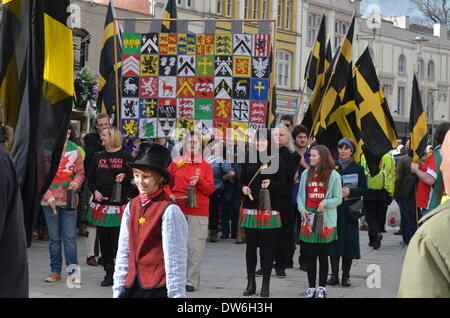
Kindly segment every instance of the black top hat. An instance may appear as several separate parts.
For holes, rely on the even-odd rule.
[[[154,170],[160,174],[165,178],[165,184],[169,184],[171,181],[171,176],[167,169],[171,159],[171,154],[169,150],[165,147],[159,144],[153,143],[141,143],[139,152],[134,162],[128,162],[127,165],[131,168],[143,169],[145,168]]]

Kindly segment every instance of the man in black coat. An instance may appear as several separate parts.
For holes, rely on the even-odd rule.
[[[100,113],[95,120],[95,126],[97,131],[92,133],[87,134],[84,138],[86,157],[85,155],[84,166],[86,173],[88,172],[93,159],[95,154],[98,152],[104,151],[105,149],[100,140],[100,135],[101,131],[110,127],[110,116],[104,113]]]
[[[29,297],[29,274],[27,254],[27,241],[25,232],[23,210],[21,195],[18,181],[14,164],[8,150],[5,145],[6,137],[7,133],[5,127],[0,125],[0,298],[24,298]]]

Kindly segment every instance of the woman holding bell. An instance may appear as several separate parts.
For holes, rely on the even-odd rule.
[[[182,141],[181,156],[174,159],[169,165],[168,170],[172,179],[166,188],[167,193],[175,200],[185,215],[188,223],[189,234],[188,245],[187,276],[186,291],[192,292],[198,289],[200,281],[200,273],[201,265],[208,235],[209,203],[209,198],[214,192],[214,178],[211,164],[203,158],[203,147],[201,137],[191,132],[185,135]]]
[[[266,129],[260,129],[256,131],[255,140],[255,144],[250,145],[250,149],[246,163],[243,165],[241,182],[243,186],[241,187],[244,198],[241,213],[241,221],[240,226],[245,227],[246,239],[247,243],[246,248],[246,260],[248,284],[243,294],[245,296],[250,296],[256,294],[256,288],[255,273],[257,261],[257,247],[260,247],[260,259],[263,275],[263,279],[261,291],[261,297],[269,297],[270,278],[274,256],[274,243],[277,229],[281,227],[279,210],[281,193],[285,190],[285,170],[284,165],[278,155],[278,150],[274,144],[270,131]],[[252,158],[253,154],[256,155],[256,163]],[[272,148],[276,148],[274,152]]]
[[[297,199],[299,211],[302,215],[303,220],[301,225],[300,238],[305,243],[305,247],[307,258],[307,267],[309,288],[306,293],[306,298],[326,298],[326,291],[325,287],[328,274],[328,260],[330,243],[337,238],[336,236],[337,214],[336,210],[338,205],[342,204],[342,191],[341,176],[334,169],[334,161],[330,152],[326,146],[320,145],[312,147],[310,159],[310,167],[302,173]],[[319,257],[319,286],[316,291],[317,259]]]

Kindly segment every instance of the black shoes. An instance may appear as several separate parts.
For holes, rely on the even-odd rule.
[[[380,248],[381,244],[381,241],[383,237],[379,232],[377,235],[377,236],[373,242],[372,246],[375,250]]]
[[[255,295],[256,291],[256,283],[255,276],[254,274],[252,275],[248,275],[248,283],[247,287],[244,292],[243,295],[244,296],[248,296]]]
[[[113,286],[113,279],[112,275],[106,275],[104,279],[101,283],[102,288],[103,287],[106,287]]]
[[[260,277],[264,274],[263,273],[262,269],[260,269],[256,271],[255,274],[256,277]]]
[[[270,275],[264,275],[263,278],[262,287],[260,296],[265,298],[268,297],[269,297],[270,279]]]
[[[402,231],[400,229],[399,231],[392,233],[395,235],[402,235]]]
[[[210,237],[209,242],[218,242],[218,237],[217,239],[218,231],[215,231],[211,230],[210,233]]]
[[[286,276],[285,269],[279,267],[275,267],[276,276],[279,278],[285,278]]]
[[[189,292],[194,292],[195,290],[195,288],[191,286],[186,285],[186,291]]]
[[[350,283],[349,276],[347,275],[343,275],[341,281],[341,285],[344,287],[350,287],[351,285],[351,281]]]
[[[333,286],[337,285],[339,284],[339,280],[337,276],[331,275],[330,279],[327,281],[326,285]]]

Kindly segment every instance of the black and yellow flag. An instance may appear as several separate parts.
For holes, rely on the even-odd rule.
[[[358,162],[360,161],[362,140],[361,137],[361,127],[360,114],[357,102],[356,87],[355,78],[350,70],[347,75],[346,89],[344,97],[339,102],[339,106],[335,107],[328,117],[326,128],[318,127],[318,130],[315,136],[318,143],[325,145],[329,148],[334,157],[336,158],[338,154],[337,146],[340,139],[344,138],[349,138],[353,140],[357,146],[353,155],[354,159]]]
[[[428,128],[426,120],[426,116],[423,110],[420,93],[416,76],[416,74],[414,74],[412,93],[412,98],[410,112],[409,130],[410,134],[410,151],[412,152],[412,156],[413,162],[418,163],[423,155],[424,155],[428,137]]]
[[[389,109],[388,104],[378,79],[368,48],[367,48],[355,64],[356,70],[355,76],[356,76],[357,91],[359,96],[358,103],[361,119],[361,135],[364,142],[364,153],[371,153],[366,158],[371,175],[376,175],[379,171],[379,162],[384,154],[397,147],[397,135],[394,122]]]
[[[109,4],[105,22],[100,60],[99,75],[99,83],[97,105],[97,112],[111,114],[115,113],[120,102],[120,95],[118,101],[116,94],[116,69],[117,67],[118,79],[118,83],[120,83],[120,79],[121,73],[120,68],[122,65],[122,59],[121,38],[118,31],[116,34],[117,63],[115,63],[114,32],[115,24],[113,19],[115,18],[115,11],[111,0]]]
[[[337,54],[336,60],[332,67],[329,81],[326,85],[326,90],[321,101],[318,113],[315,117],[313,122],[313,126],[316,132],[318,128],[316,124],[320,122],[320,126],[324,129],[327,127],[327,123],[330,116],[342,103],[344,97],[349,75],[348,75],[352,70],[352,44],[354,31],[355,15],[354,15],[345,37],[339,50],[336,54]]]
[[[177,17],[176,1],[174,0],[166,0],[166,2],[163,13],[162,14],[162,19],[170,19],[168,18],[176,19]],[[177,30],[176,21],[163,20],[162,23],[162,27],[161,32],[164,33],[176,33]]]
[[[40,201],[50,185],[57,170],[66,138],[72,107],[73,85],[73,54],[72,31],[67,25],[69,0],[52,1],[48,0],[9,0],[3,2],[1,35],[0,36],[0,101],[5,111],[7,123],[15,129],[12,151],[23,198],[25,228],[29,246],[31,242],[31,234],[38,215]]]
[[[316,38],[315,42],[308,58],[308,61],[306,66],[304,79],[305,79],[307,88],[310,92],[310,102],[301,124],[305,126],[310,130],[320,104],[322,97],[325,73],[326,69],[325,65],[326,55],[326,29],[325,16],[323,14]]]

